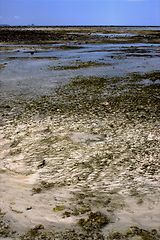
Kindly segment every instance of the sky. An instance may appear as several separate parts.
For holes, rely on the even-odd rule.
[[[0,0],[0,24],[7,24],[13,26],[22,25],[20,26],[27,25],[45,26],[47,25],[51,26],[80,25],[102,25],[135,26],[160,26],[160,0]]]

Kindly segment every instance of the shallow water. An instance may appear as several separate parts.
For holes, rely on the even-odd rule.
[[[158,70],[160,69],[159,60],[160,52],[159,54],[160,45],[156,44],[125,44],[121,45],[117,44],[86,44],[80,45],[81,49],[77,49],[63,50],[54,48],[55,44],[50,45],[51,49],[41,49],[42,45],[31,45],[31,51],[25,49],[29,45],[24,45],[19,52],[13,52],[19,45],[7,45],[7,47],[13,47],[13,49],[1,52],[1,64],[5,64],[4,68],[0,69],[0,75],[1,97],[4,98],[24,94],[24,95],[53,93],[57,84],[65,83],[72,78],[79,76],[124,76],[128,73],[135,72],[144,72]],[[86,62],[87,61],[101,62],[107,65],[97,66],[92,66],[85,68],[62,70],[56,71],[53,67],[76,64],[76,61]],[[128,53],[132,48],[135,52]],[[36,52],[31,56],[32,51]]]

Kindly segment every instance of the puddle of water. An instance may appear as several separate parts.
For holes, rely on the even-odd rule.
[[[92,33],[88,35],[90,35],[103,36],[116,37],[120,36],[125,37],[132,36],[136,36],[136,34],[122,33],[115,34],[111,33],[107,34],[109,33],[106,34],[100,33]],[[89,34],[87,33],[68,33],[69,36],[70,34],[73,35],[87,35]]]
[[[124,37],[132,36],[136,36],[136,34],[123,33],[113,34],[112,33],[108,34],[96,33],[91,33],[91,35],[105,36],[108,36],[112,38],[121,36]]]

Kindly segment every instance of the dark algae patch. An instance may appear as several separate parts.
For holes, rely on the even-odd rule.
[[[84,47],[81,46],[71,45],[60,45],[62,46],[57,46],[55,47],[56,49],[65,50],[80,49]]]
[[[122,234],[119,232],[114,232],[113,234],[109,235],[109,238],[107,238],[111,240],[118,239],[133,239],[131,238],[135,239],[150,240],[157,240],[159,239],[159,235],[158,235],[156,230],[154,229],[153,229],[150,231],[144,230],[146,229],[141,229],[135,226],[132,226],[130,229],[126,230],[126,234]]]
[[[77,59],[76,64],[70,63],[72,64],[60,66],[50,67],[49,66],[49,70],[74,70],[82,68],[96,67],[103,66],[107,66],[111,64],[107,64],[103,62],[99,62],[89,61],[83,62],[78,60]]]
[[[88,220],[89,221],[81,219],[79,222],[80,226],[83,225],[84,230],[80,231],[76,231],[73,229],[68,229],[64,232],[57,232],[52,230],[48,231],[46,230],[42,224],[37,225],[29,230],[25,235],[21,235],[21,236],[16,235],[16,232],[13,232],[11,236],[10,231],[10,230],[8,226],[4,227],[0,229],[0,235],[2,238],[6,238],[11,237],[14,239],[27,240],[33,240],[44,239],[51,240],[55,239],[64,240],[66,239],[71,240],[82,240],[80,239],[89,240],[87,239],[96,240],[113,240],[117,239],[121,240],[123,239],[127,240],[131,239],[152,240],[159,240],[159,236],[160,237],[157,233],[156,229],[152,229],[151,231],[146,231],[148,230],[137,228],[139,227],[134,226],[129,229],[127,229],[125,234],[123,234],[119,232],[114,232],[110,234],[105,238],[102,232],[99,228],[100,228],[106,224],[106,216],[104,221],[104,215],[102,219],[102,213],[99,221],[99,214],[100,213],[95,213],[98,217],[95,222],[91,222],[91,219],[96,216],[90,216]],[[101,226],[100,222],[103,222]],[[86,231],[85,228],[85,224],[86,226]],[[97,222],[98,220],[98,224],[96,224]],[[88,222],[88,227],[87,225]]]
[[[73,114],[92,114],[104,116],[107,114],[120,113],[124,115],[127,118],[131,120],[138,118],[142,120],[151,119],[155,117],[159,117],[160,105],[159,93],[160,91],[160,83],[158,82],[160,73],[157,71],[145,74],[139,74],[135,73],[124,77],[107,78],[109,77],[78,77],[71,80],[69,84],[65,84],[55,90],[55,94],[52,96],[43,95],[36,99],[23,100],[12,102],[12,105],[16,105],[19,112],[24,113],[20,116],[22,117],[28,114],[31,115],[35,114],[52,115],[59,113]],[[9,108],[3,107],[4,113],[11,112],[10,116],[15,113]],[[141,84],[144,79],[148,79],[151,81],[149,85]]]
[[[91,231],[95,229],[99,229],[103,227],[104,226],[109,223],[109,221],[108,217],[104,214],[103,214],[100,212],[94,212],[96,213],[91,212],[88,217],[88,219],[79,219],[78,224],[82,227],[87,231]]]

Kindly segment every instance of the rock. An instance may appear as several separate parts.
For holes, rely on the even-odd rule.
[[[16,148],[19,143],[19,141],[15,141],[9,146],[13,148],[14,148],[15,146]]]
[[[31,210],[32,208],[32,206],[28,207],[27,206],[26,210]]]
[[[36,194],[37,193],[41,193],[42,189],[40,188],[32,188],[32,192]]]
[[[3,108],[10,109],[11,108],[10,105],[7,105]]]
[[[37,167],[39,168],[43,168],[44,167],[46,163],[45,160],[41,160],[38,164]]]

